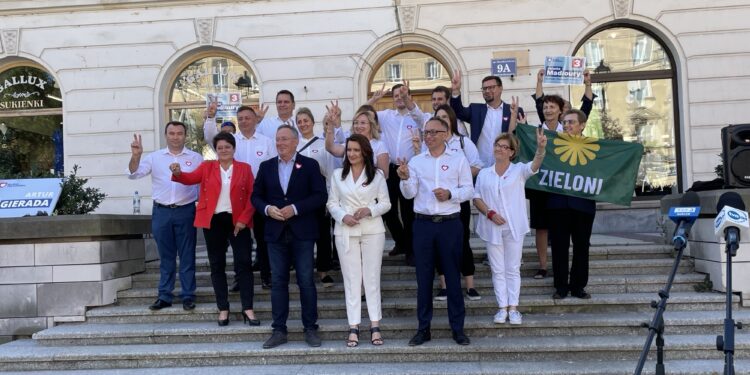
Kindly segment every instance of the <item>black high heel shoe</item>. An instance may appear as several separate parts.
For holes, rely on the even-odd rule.
[[[251,319],[243,310],[242,314],[243,318],[243,323],[253,326],[258,326],[261,324],[260,320],[256,319]]]
[[[222,320],[223,319],[219,319],[217,322],[219,326],[228,326],[229,322],[229,313],[227,310],[227,318]]]

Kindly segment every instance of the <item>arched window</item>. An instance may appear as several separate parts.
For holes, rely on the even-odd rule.
[[[63,158],[62,99],[60,89],[54,77],[38,65],[28,61],[20,61],[0,67],[0,179],[41,177],[64,174]]]
[[[231,121],[236,124],[236,109],[242,105],[249,105],[257,108],[259,100],[259,87],[254,74],[248,66],[232,55],[213,52],[200,54],[180,68],[170,87],[168,102],[166,106],[169,120],[176,120],[184,122],[188,127],[187,147],[201,153],[207,158],[215,158],[213,151],[206,144],[203,139],[203,114],[209,100],[220,102],[220,108],[217,114],[217,122]]]
[[[406,79],[409,83],[413,98],[423,111],[427,113],[432,113],[431,100],[432,89],[440,85],[450,88],[450,69],[443,62],[426,51],[416,50],[399,50],[384,58],[371,78],[368,97],[371,97],[373,92],[381,89],[384,83],[387,89],[398,83],[403,83]],[[375,104],[376,109],[380,110],[393,107],[391,98],[385,97]]]
[[[586,62],[592,73],[592,89],[597,96],[584,133],[589,136],[642,143],[644,150],[636,183],[636,196],[670,194],[672,186],[680,184],[679,173],[679,147],[678,120],[676,108],[676,83],[673,59],[668,50],[652,35],[646,31],[627,26],[623,27],[612,27],[597,31],[579,45],[575,55],[586,57]],[[576,104],[583,94],[583,86],[571,87],[571,100]]]

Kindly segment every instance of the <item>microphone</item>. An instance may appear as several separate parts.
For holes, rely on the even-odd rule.
[[[671,220],[677,224],[672,241],[675,249],[683,249],[687,244],[689,231],[699,215],[700,211],[700,199],[695,192],[690,191],[684,194],[680,201],[680,206],[670,208],[668,215]]]
[[[720,196],[717,205],[717,216],[714,222],[714,230],[716,235],[723,234],[729,251],[731,256],[735,256],[739,245],[741,232],[747,233],[750,228],[748,220],[748,214],[745,210],[745,205],[740,195],[735,192],[726,192]]]

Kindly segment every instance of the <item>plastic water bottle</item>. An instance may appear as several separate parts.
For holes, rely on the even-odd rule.
[[[140,197],[138,191],[135,191],[133,197],[133,214],[140,214]]]

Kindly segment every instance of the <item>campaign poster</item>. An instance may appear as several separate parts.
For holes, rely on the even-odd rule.
[[[586,65],[586,61],[584,57],[565,56],[548,56],[545,58],[544,73],[545,71],[543,83],[548,84],[554,84],[577,85],[583,84],[583,75]]]
[[[61,178],[45,178],[43,179],[22,179],[4,180],[0,179],[0,218],[5,218],[29,216],[36,216],[39,211],[44,211],[47,215],[51,215],[54,210],[61,193]]]
[[[220,118],[227,120],[235,117],[238,109],[242,104],[241,93],[239,92],[223,92],[219,93],[208,93],[206,97],[206,104],[208,105],[212,102],[217,102],[218,104],[216,118]]]

